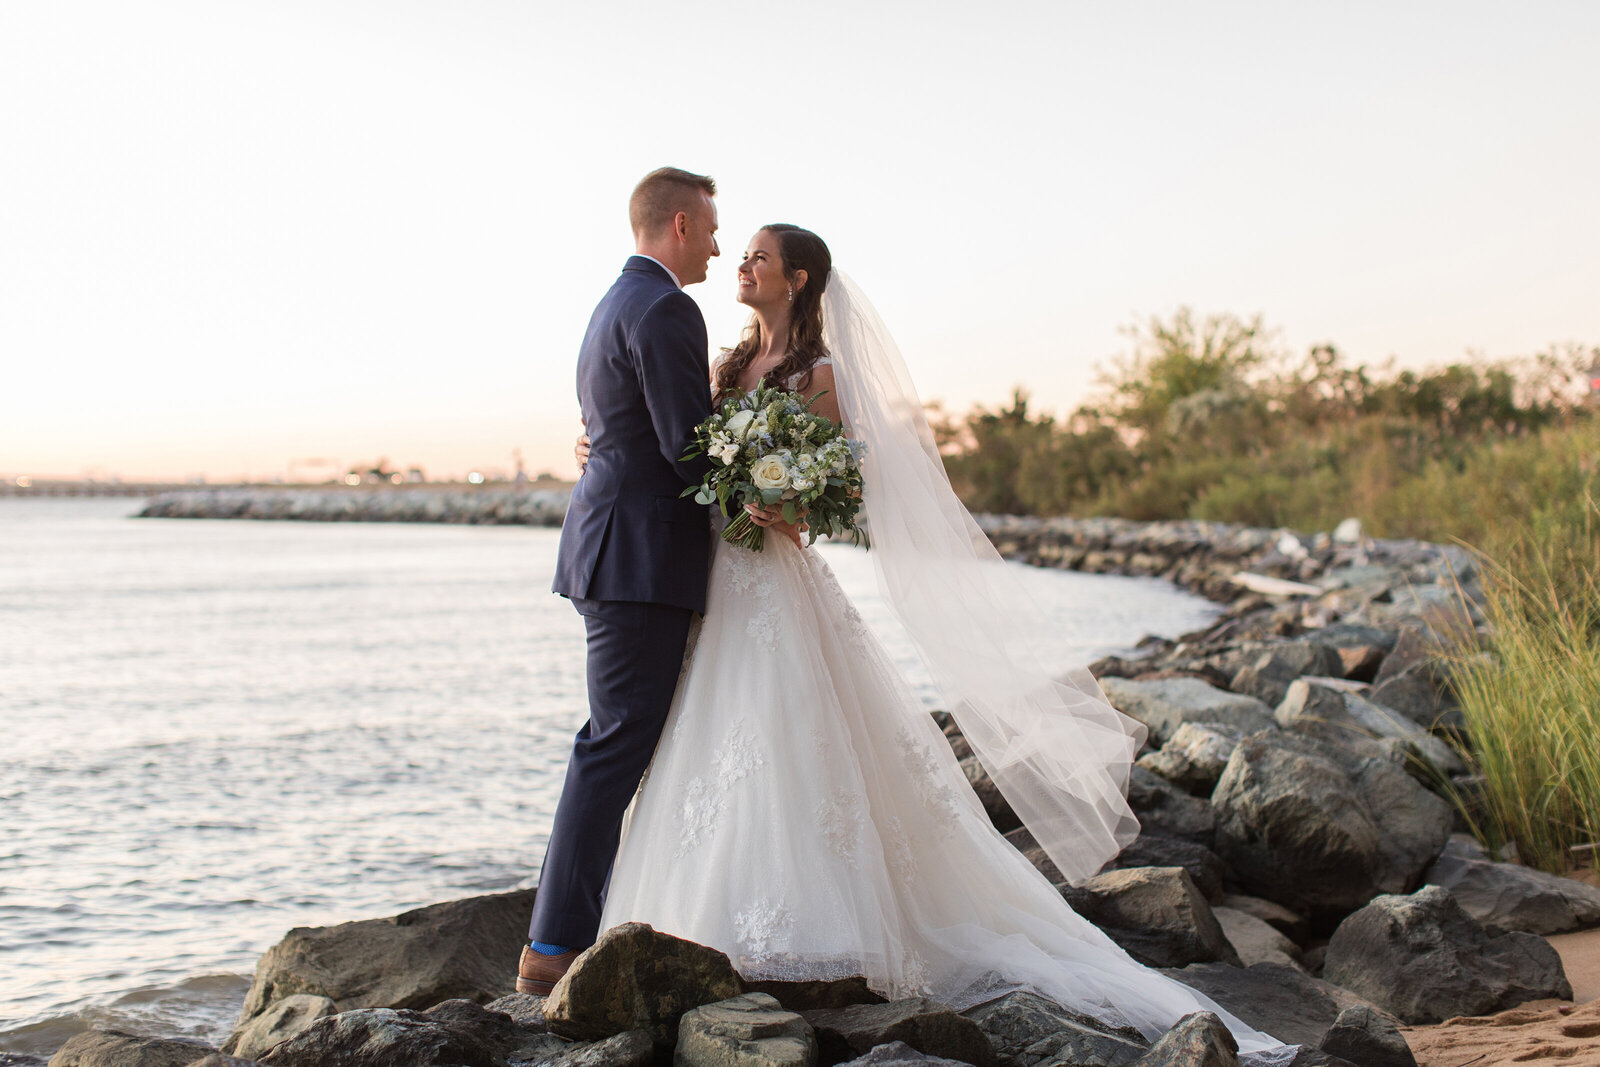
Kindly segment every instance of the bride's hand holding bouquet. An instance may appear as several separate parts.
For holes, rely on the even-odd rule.
[[[726,399],[719,410],[700,423],[683,458],[709,454],[715,462],[700,484],[683,491],[701,504],[717,504],[726,517],[731,505],[739,509],[722,533],[723,541],[761,552],[766,533],[743,506],[779,511],[784,521],[797,526],[802,519],[808,524],[811,544],[821,534],[862,540],[856,521],[861,502],[861,444],[847,437],[842,426],[810,409],[815,398],[766,386],[763,380],[751,394]]]

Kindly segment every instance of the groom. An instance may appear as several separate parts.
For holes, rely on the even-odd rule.
[[[644,177],[631,196],[629,212],[637,250],[594,312],[578,356],[577,389],[591,450],[562,528],[553,592],[569,597],[586,624],[590,718],[577,734],[544,861],[526,946],[520,958],[517,992],[547,995],[574,958],[595,940],[623,816],[651,759],[674,693],[692,616],[705,608],[710,543],[709,510],[679,495],[709,469],[709,460],[679,458],[710,407],[707,329],[697,305],[681,288],[705,280],[709,258],[718,255],[714,180],[674,168],[661,168]]]

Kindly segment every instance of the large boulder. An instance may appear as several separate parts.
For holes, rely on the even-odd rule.
[[[218,1051],[214,1047],[187,1040],[145,1037],[112,1030],[87,1030],[76,1034],[67,1040],[48,1062],[50,1067],[184,1067]]]
[[[1216,723],[1249,733],[1273,726],[1271,707],[1257,698],[1228,692],[1195,678],[1173,678],[1139,681],[1110,677],[1102,680],[1102,687],[1111,703],[1120,711],[1146,725],[1153,744],[1164,744],[1185,722]]]
[[[489,1011],[470,1001],[449,1001],[424,1012],[405,1009],[360,1008],[317,1020],[308,1028],[280,1043],[259,1060],[268,1067],[325,1067],[331,1063],[347,1067],[502,1067],[512,1052],[542,1036],[518,1026],[508,1015]]]
[[[1036,994],[1020,990],[969,1009],[962,1014],[977,1023],[990,1040],[1003,1067],[1033,1067],[1037,1064],[1095,1063],[1109,1067],[1126,1067],[1138,1061],[1148,1049],[1148,1043],[1139,1032],[1130,1028],[1114,1028],[1085,1015],[1072,1011]]]
[[[742,994],[742,985],[727,956],[720,951],[656,931],[643,923],[627,923],[609,929],[596,943],[580,955],[554,987],[544,1009],[550,1031],[574,1040],[595,1040],[632,1030],[649,1030],[662,1048],[674,1047],[679,1019],[686,1012],[702,1005],[731,999]]]
[[[1435,776],[1465,774],[1467,767],[1453,748],[1402,714],[1353,692],[1344,691],[1310,679],[1298,679],[1289,686],[1285,697],[1274,713],[1280,727],[1348,747],[1352,738],[1394,739],[1405,744],[1434,769]]]
[[[1159,750],[1140,757],[1137,762],[1139,766],[1160,775],[1196,795],[1209,797],[1234,749],[1245,734],[1237,729],[1222,724],[1187,722],[1180,726]]]
[[[1340,1013],[1323,1039],[1321,1047],[1326,1051],[1363,1067],[1417,1067],[1417,1061],[1393,1018],[1371,1007],[1358,1005],[1347,1008]]]
[[[1138,819],[1144,833],[1188,839],[1207,846],[1211,846],[1215,825],[1215,816],[1207,800],[1191,795],[1173,783],[1136,764],[1131,770],[1127,799]]]
[[[1134,958],[1149,966],[1181,967],[1196,961],[1222,961],[1239,964],[1237,955],[1189,874],[1181,867],[1122,869],[1100,873],[1077,887],[1064,888],[1063,895],[1074,911],[1101,929]]]
[[[391,917],[345,923],[330,927],[296,928],[261,957],[237,1025],[238,1033],[280,999],[302,994],[331,999],[340,1012],[363,1007],[425,1008],[448,999],[462,998],[484,1003],[513,991],[518,958],[535,896],[532,889],[439,903]]]
[[[318,1020],[338,1013],[337,1005],[330,998],[306,994],[297,994],[276,1001],[263,1012],[235,1031],[224,1045],[222,1051],[247,1059],[257,1058],[279,1043],[307,1029]]]
[[[978,1024],[940,1004],[923,998],[911,998],[878,1005],[860,1005],[837,1009],[819,1009],[802,1014],[815,1030],[822,1064],[836,1064],[870,1051],[877,1046],[900,1041],[926,1054],[957,1060],[978,1067],[1000,1067],[993,1046]]]
[[[1237,1042],[1218,1016],[1210,1012],[1197,1012],[1184,1017],[1156,1043],[1138,1063],[1138,1067],[1239,1067]]]
[[[1321,1044],[1343,1008],[1360,1005],[1371,1006],[1357,996],[1285,964],[1261,963],[1242,968],[1213,963],[1191,965],[1183,969],[1163,972],[1203,994],[1247,1024],[1284,1042],[1315,1048]]]
[[[1600,925],[1600,888],[1569,878],[1553,875],[1517,864],[1494,862],[1474,843],[1453,838],[1424,876],[1427,883],[1447,888],[1466,913],[1492,933],[1516,931],[1545,935]]]
[[[784,1009],[773,996],[757,992],[688,1010],[680,1019],[674,1058],[675,1067],[813,1067],[817,1059],[817,1043],[811,1026],[798,1014]]]
[[[1570,1000],[1572,993],[1556,951],[1540,936],[1519,932],[1491,936],[1465,912],[1445,888],[1428,885],[1410,896],[1387,894],[1377,898],[1342,922],[1329,942],[1324,970],[1325,979],[1352,991],[1410,1024],[1436,1023],[1458,1015],[1482,1015],[1510,1008],[1528,1000],[1552,997]]]
[[[1246,738],[1235,751],[1211,801],[1217,817],[1215,850],[1229,865],[1243,889],[1301,912],[1344,914],[1382,892],[1406,892],[1419,883],[1423,872],[1443,849],[1451,829],[1451,811],[1447,803],[1424,788],[1399,765],[1385,759],[1361,758],[1328,744],[1282,731],[1262,732]]]

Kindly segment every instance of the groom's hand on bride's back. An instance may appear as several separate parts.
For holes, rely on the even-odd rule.
[[[801,533],[809,528],[802,517],[799,524],[784,522],[781,508],[759,506],[752,504],[746,504],[745,509],[756,525],[766,528],[771,528],[787,537],[798,547],[802,547]]]
[[[586,434],[580,434],[575,443],[574,454],[580,476],[585,472],[590,451],[590,437]]]

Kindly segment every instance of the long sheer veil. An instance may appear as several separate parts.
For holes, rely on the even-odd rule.
[[[1130,766],[1144,738],[1144,726],[1114,710],[1090,672],[1080,667],[1059,678],[1046,669],[1032,644],[1050,631],[1041,612],[953,492],[911,377],[887,328],[851,279],[834,269],[823,294],[824,336],[831,353],[840,408],[851,435],[865,442],[863,508],[880,589],[919,650],[960,729],[1006,799],[1062,873],[1075,883],[1092,875],[1139,833],[1139,824],[1125,798]]]

